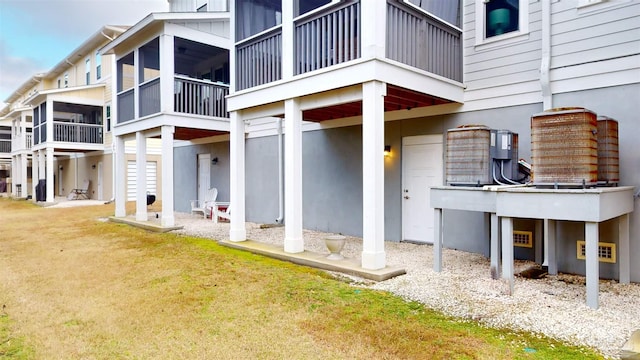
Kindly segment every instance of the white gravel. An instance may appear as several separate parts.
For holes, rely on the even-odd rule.
[[[477,254],[445,249],[443,255],[443,272],[437,273],[432,270],[433,248],[429,245],[387,242],[385,246],[387,264],[405,267],[407,274],[377,283],[352,277],[358,285],[391,292],[406,299],[420,302],[431,308],[455,317],[474,320],[491,327],[518,329],[543,334],[571,344],[587,346],[599,350],[606,357],[617,358],[620,350],[633,331],[640,329],[640,284],[635,283],[624,285],[614,281],[600,280],[600,307],[596,310],[587,307],[585,302],[586,292],[584,277],[565,274],[534,280],[516,277],[514,295],[507,295],[508,285],[504,280],[491,280],[489,259]],[[185,227],[179,233],[220,240],[228,239],[229,223],[217,224],[192,215],[176,213],[176,223]],[[273,244],[283,245],[284,227],[261,228],[258,224],[247,223],[247,237],[252,240]],[[322,240],[326,233],[304,230],[305,250],[320,253],[328,253]],[[362,238],[347,237],[347,242],[342,252],[343,256],[360,259],[362,246]],[[532,262],[516,261],[515,267],[517,272],[532,266]]]

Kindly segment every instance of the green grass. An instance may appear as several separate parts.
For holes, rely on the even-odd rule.
[[[29,294],[30,304],[12,314],[13,308],[23,305],[9,294],[2,300],[13,305],[0,318],[0,359],[81,358],[128,358],[309,359],[602,359],[596,351],[572,346],[535,334],[487,328],[475,322],[451,318],[386,292],[373,290],[335,278],[325,272],[221,246],[209,240],[172,234],[152,233],[120,224],[100,222],[95,219],[112,214],[113,206],[61,209],[42,209],[27,203],[0,199],[0,212],[5,220],[0,247],[0,281],[5,267],[12,270],[11,276],[19,278],[20,293]],[[27,235],[38,232],[37,239]],[[8,322],[14,316],[16,323]]]

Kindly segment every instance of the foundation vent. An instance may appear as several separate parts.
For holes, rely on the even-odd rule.
[[[600,242],[598,244],[598,258],[600,262],[612,263],[616,263],[616,243]],[[579,240],[577,242],[577,258],[584,260],[586,259],[585,252],[586,254],[586,245],[585,241]]]
[[[528,231],[518,231],[514,230],[513,233],[513,242],[514,246],[521,247],[532,248],[533,246],[532,236],[532,232]]]

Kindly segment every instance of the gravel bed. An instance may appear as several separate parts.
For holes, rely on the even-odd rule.
[[[614,281],[600,280],[600,307],[596,310],[587,307],[585,280],[583,276],[561,274],[534,280],[516,277],[514,295],[508,296],[509,286],[505,280],[491,280],[489,259],[477,254],[447,249],[443,253],[443,271],[439,273],[433,272],[433,248],[429,245],[387,242],[385,246],[387,264],[402,266],[408,273],[385,281],[377,282],[351,277],[356,285],[392,292],[408,300],[413,300],[449,315],[467,320],[474,320],[491,327],[516,329],[538,333],[572,344],[595,348],[608,358],[618,358],[619,351],[634,330],[640,329],[640,284],[635,283],[624,285]],[[229,240],[229,224],[212,222],[193,215],[176,213],[176,224],[185,227],[177,233],[219,240]],[[247,223],[247,239],[278,245],[283,245],[284,227],[261,228],[259,224]],[[328,253],[322,240],[326,233],[304,230],[305,250],[320,253]],[[348,237],[342,254],[346,257],[361,258],[362,238]],[[534,263],[526,261],[515,261],[516,272],[532,267]]]

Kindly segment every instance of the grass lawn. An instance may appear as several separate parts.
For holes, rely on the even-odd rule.
[[[72,208],[41,208],[24,201],[0,199],[1,236],[0,245],[0,359],[285,359],[600,359],[600,355],[587,349],[565,346],[559,342],[529,334],[484,328],[474,323],[447,318],[414,302],[407,302],[391,294],[367,289],[335,279],[323,272],[219,246],[210,240],[166,234],[151,233],[124,225],[97,220],[113,214],[113,205]]]

